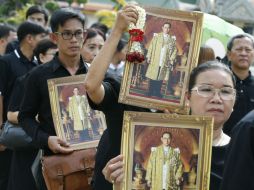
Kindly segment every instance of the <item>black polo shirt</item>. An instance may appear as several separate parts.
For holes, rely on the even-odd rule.
[[[10,99],[9,104],[7,111],[15,112],[20,110],[20,104],[22,100],[24,92],[24,86],[25,80],[28,75],[28,73],[26,74],[21,76],[16,79],[12,92]]]
[[[48,137],[56,134],[53,122],[51,111],[50,101],[48,89],[47,80],[50,79],[62,77],[71,76],[70,74],[62,64],[56,55],[53,60],[48,63],[40,65],[30,72],[26,80],[25,86],[24,95],[20,108],[20,112],[18,117],[20,125],[22,126],[28,135],[32,137],[33,142],[36,147],[40,148],[44,148],[48,151]],[[81,58],[79,68],[76,73],[76,75],[83,74],[87,73],[87,66],[83,62]],[[39,124],[35,118],[38,113],[38,118],[40,122]]]
[[[233,110],[234,109],[229,119],[224,125],[223,130],[226,134],[231,135],[231,131],[236,124],[248,113],[252,110],[254,109],[254,78],[249,71],[249,75],[246,79],[242,80],[238,78],[236,74],[234,74],[234,75],[236,79],[236,89],[237,93],[236,100]]]
[[[15,81],[17,78],[25,74],[33,68],[38,65],[37,61],[35,59],[31,61],[26,58],[19,49],[17,49],[11,53],[1,57],[0,60],[0,92],[3,97],[3,121],[6,121],[7,117],[7,110],[12,92]]]

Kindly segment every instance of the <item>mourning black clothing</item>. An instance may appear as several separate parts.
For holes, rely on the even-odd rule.
[[[248,113],[252,110],[254,109],[254,78],[249,71],[249,75],[246,79],[242,80],[238,78],[236,74],[234,74],[234,75],[236,79],[236,89],[237,93],[236,100],[233,110],[234,109],[230,117],[224,125],[223,130],[224,132],[230,136],[231,136],[231,131],[234,126]]]
[[[221,190],[254,190],[254,110],[249,113],[235,126],[233,130],[231,139],[226,157],[222,183]]]
[[[31,171],[31,167],[38,151],[38,149],[35,149],[30,146],[29,148],[25,148],[21,150],[13,150],[12,158],[11,161],[11,165],[8,184],[8,190],[32,190],[36,189],[36,187],[34,179]],[[13,91],[11,96],[9,105],[8,110],[13,112],[21,110],[20,109],[20,104],[23,97],[25,80],[28,75],[29,74],[25,74],[17,79],[13,88]]]
[[[123,119],[124,111],[147,111],[147,109],[140,108],[133,106],[118,103],[118,99],[120,88],[120,83],[121,77],[111,77],[108,75],[106,75],[103,84],[105,90],[105,94],[102,102],[98,105],[94,104],[91,100],[89,100],[90,106],[94,109],[100,110],[105,114],[107,126],[107,130],[106,130],[101,138],[96,157],[95,171],[94,176],[93,188],[96,190],[112,190],[112,184],[106,181],[102,173],[102,170],[105,166],[108,161],[114,157],[120,154],[121,139]]]
[[[17,49],[11,53],[1,57],[0,60],[0,91],[3,97],[4,97],[3,102],[3,120],[4,122],[7,118],[7,110],[9,103],[13,87],[15,82],[17,78],[25,74],[33,68],[38,65],[37,61],[34,59],[31,61],[26,58],[19,49]]]
[[[229,144],[222,146],[213,146],[212,149],[211,169],[210,182],[210,190],[219,190],[220,185],[222,180],[223,171],[224,167],[225,158],[228,145]]]
[[[12,52],[19,47],[19,41],[18,40],[14,40],[10,42],[7,44],[7,45],[6,49],[5,54],[8,54]]]
[[[7,110],[12,92],[14,83],[17,78],[17,77],[21,76],[25,74],[37,65],[37,61],[35,60],[30,61],[24,56],[19,48],[17,49],[11,53],[0,57],[0,93],[2,97],[3,95],[3,121],[4,123],[7,119]],[[11,161],[11,157],[12,151],[8,149],[4,151],[0,151],[0,189],[2,190],[6,190],[7,186],[7,180],[9,176],[9,170]]]
[[[60,61],[56,55],[53,60],[48,63],[39,66],[32,71],[29,75],[26,81],[24,96],[21,106],[19,115],[18,119],[20,124],[24,129],[28,135],[32,137],[32,141],[34,145],[39,148],[45,149],[45,154],[51,154],[48,148],[48,136],[55,136],[56,134],[53,122],[51,111],[50,101],[47,80],[50,79],[71,76],[71,74],[66,69]],[[87,66],[83,62],[81,58],[79,68],[75,74],[77,75],[81,74],[85,74],[87,71]],[[35,118],[38,113],[38,119],[40,123],[37,122]]]

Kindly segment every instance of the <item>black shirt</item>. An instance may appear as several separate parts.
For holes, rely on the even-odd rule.
[[[48,63],[39,66],[29,73],[29,75],[26,80],[23,100],[21,104],[19,116],[18,115],[19,122],[29,136],[31,136],[34,144],[37,148],[46,148],[46,154],[50,153],[48,149],[48,137],[56,134],[53,122],[51,111],[47,80],[50,79],[62,77],[71,76],[70,74],[61,63],[56,55],[53,60]],[[80,58],[80,64],[79,68],[75,75],[87,73],[87,67]],[[35,118],[38,113],[38,118],[40,122],[39,124]]]
[[[227,154],[226,158],[222,183],[221,190],[254,190],[254,109],[242,119],[235,127],[232,131],[232,135]]]
[[[89,101],[90,105],[93,109],[97,109],[104,112],[106,118],[107,128],[101,138],[100,142],[98,146],[95,165],[93,188],[96,190],[112,190],[112,184],[106,181],[102,173],[102,170],[110,159],[120,154],[121,139],[123,119],[124,111],[148,111],[148,109],[141,108],[124,104],[118,103],[118,99],[120,88],[120,77],[109,77],[109,75],[106,75],[103,84],[105,91],[104,100],[98,105],[93,104],[90,99]]]
[[[237,93],[236,100],[233,110],[234,109],[230,117],[226,123],[224,124],[223,131],[227,134],[231,136],[231,131],[236,124],[248,113],[252,110],[254,109],[254,78],[249,71],[249,76],[245,79],[244,80],[240,80],[234,73],[234,75],[236,79],[236,89]]]
[[[7,112],[8,111],[15,112],[20,110],[20,104],[22,100],[24,92],[24,86],[25,80],[28,75],[29,74],[24,74],[26,75],[23,75],[17,78],[14,85],[13,90],[11,95],[9,104]]]
[[[1,94],[3,97],[3,121],[6,121],[7,117],[7,110],[12,92],[15,81],[17,78],[25,74],[33,68],[38,65],[37,61],[35,60],[30,61],[24,56],[20,50],[21,49],[17,49],[11,53],[1,57],[0,60],[0,90]]]
[[[19,48],[19,41],[18,40],[14,40],[10,42],[7,44],[7,45],[5,53],[6,54],[13,52],[15,49]]]
[[[213,146],[212,149],[211,169],[210,184],[210,190],[219,190],[220,185],[222,180],[223,171],[224,167],[225,158],[228,145],[229,144],[222,146]]]

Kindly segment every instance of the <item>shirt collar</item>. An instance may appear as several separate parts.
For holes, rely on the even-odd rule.
[[[252,77],[251,73],[249,70],[249,75],[244,79],[242,80],[232,71],[236,79],[236,82],[242,81],[245,82],[250,82]]]
[[[60,67],[64,67],[62,63],[61,62],[58,57],[58,53],[56,53],[56,54],[52,61],[53,63],[53,72],[54,72],[60,68]],[[79,69],[77,70],[85,69],[87,72],[88,68],[88,67],[83,60],[81,56],[80,57],[80,62]]]
[[[123,67],[125,63],[126,62],[122,61],[120,63],[116,65],[112,64],[110,64],[109,68],[113,70],[116,70]]]
[[[24,55],[20,49],[21,48],[18,48],[14,50],[14,52],[18,59],[22,59],[29,62],[33,63],[34,65],[38,65],[38,61],[36,57],[34,56],[32,61],[29,61],[25,55]]]

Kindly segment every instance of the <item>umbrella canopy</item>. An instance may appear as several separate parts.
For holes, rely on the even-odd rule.
[[[219,17],[214,15],[204,13],[203,27],[202,38],[201,43],[210,46],[214,49],[216,57],[217,56],[218,56],[222,58],[225,56],[227,43],[230,37],[231,37],[238,34],[244,33],[244,31],[240,28],[228,22],[227,22]]]

